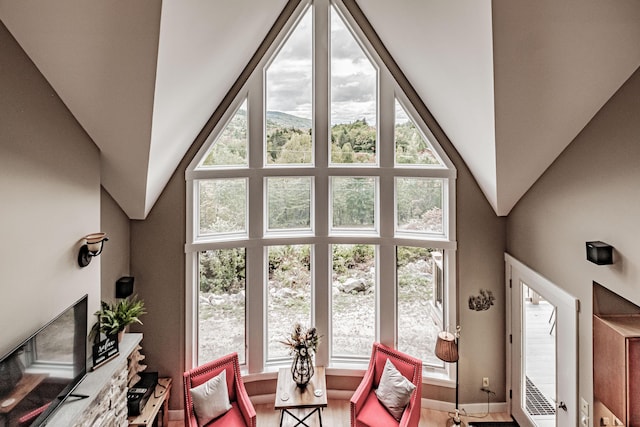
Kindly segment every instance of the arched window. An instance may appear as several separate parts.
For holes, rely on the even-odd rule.
[[[374,341],[381,341],[424,360],[425,377],[443,377],[445,366],[433,353],[437,333],[455,318],[455,169],[404,93],[341,3],[320,0],[301,2],[286,28],[256,67],[187,170],[187,364],[199,364],[236,350],[247,372],[258,373],[291,362],[283,342],[295,322],[316,326],[322,337],[315,363],[329,367],[365,367]]]

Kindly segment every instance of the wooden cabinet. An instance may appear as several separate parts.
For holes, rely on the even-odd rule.
[[[593,339],[594,399],[600,402],[605,406],[627,427],[640,427],[640,315],[593,315]]]

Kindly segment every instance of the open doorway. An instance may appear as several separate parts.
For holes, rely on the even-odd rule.
[[[524,344],[523,358],[525,375],[525,400],[526,412],[536,423],[540,427],[552,427],[556,425],[556,407],[557,403],[556,390],[556,336],[555,332],[556,322],[555,314],[557,307],[550,302],[545,296],[525,283],[520,283],[523,288],[521,292],[523,299],[522,332]]]
[[[513,417],[521,427],[560,427],[576,425],[578,412],[577,397],[577,325],[578,303],[576,299],[554,284],[507,253],[505,259],[507,306],[507,331],[510,343],[508,354],[508,371],[507,380],[511,397],[510,404]]]

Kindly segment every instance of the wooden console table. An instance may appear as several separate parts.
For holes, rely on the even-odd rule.
[[[161,425],[164,427],[168,426],[168,405],[172,382],[172,378],[160,378],[153,393],[145,405],[141,415],[128,417],[128,422],[129,426],[148,426],[153,425],[154,421],[158,415],[159,412],[162,408],[162,416],[157,420],[162,421]]]

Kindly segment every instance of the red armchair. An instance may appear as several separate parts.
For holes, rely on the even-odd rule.
[[[390,426],[411,427],[417,427],[420,419],[422,380],[422,361],[379,343],[374,343],[369,366],[361,382],[350,401],[351,426],[356,427]],[[416,386],[399,422],[394,418],[378,400],[375,391],[378,387],[387,358],[391,361],[402,375]]]
[[[221,426],[228,427],[243,426],[256,427],[256,413],[244,386],[240,373],[238,357],[236,352],[218,359],[207,363],[184,373],[183,377],[185,406],[185,426],[192,427],[198,427],[191,393],[191,389],[200,385],[219,374],[226,369],[226,379],[231,409],[222,415],[207,424],[207,426]]]

